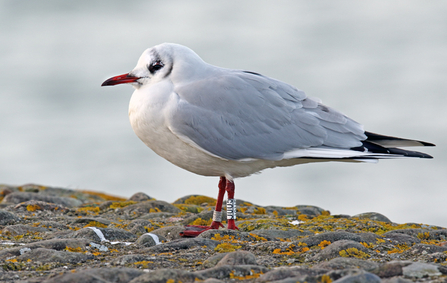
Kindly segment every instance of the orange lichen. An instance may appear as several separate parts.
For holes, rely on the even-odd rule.
[[[327,246],[331,244],[331,242],[326,240],[323,240],[323,241],[318,244],[318,245],[322,250]]]
[[[83,227],[83,228],[90,227],[106,228],[107,228],[108,225],[95,221],[90,221],[88,224]]]
[[[207,203],[209,205],[214,206],[216,203],[216,199],[206,196],[192,196],[190,197],[184,201],[185,204],[189,204],[200,205],[203,203]]]
[[[108,207],[112,209],[113,209],[125,207],[129,205],[135,204],[138,202],[132,201],[122,201],[118,202],[114,202]]]
[[[42,209],[39,205],[35,204],[35,205],[30,204],[28,205],[27,206],[27,211],[33,212],[37,210],[41,210]]]
[[[126,198],[110,195],[100,192],[91,191],[85,190],[79,190],[79,192],[92,195],[98,196],[105,200],[114,201],[125,201],[126,199]]]
[[[205,220],[201,218],[198,218],[194,220],[191,224],[192,225],[206,226],[210,226],[212,221],[212,219],[206,220]]]
[[[217,247],[213,250],[221,253],[232,252],[236,251],[236,250],[241,248],[241,246],[232,245],[229,243],[224,242],[216,246]]]
[[[265,208],[261,207],[257,207],[256,209],[255,207],[253,214],[262,215],[262,214],[266,214],[266,212]]]

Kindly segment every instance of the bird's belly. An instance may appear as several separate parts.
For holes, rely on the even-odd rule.
[[[244,177],[260,171],[267,168],[276,166],[271,161],[263,160],[241,161],[229,160],[216,157],[208,154],[184,142],[175,135],[166,127],[162,126],[154,128],[154,127],[147,125],[145,127],[136,123],[132,123],[132,128],[140,139],[157,154],[177,166],[194,173],[206,176],[225,176],[231,178]]]

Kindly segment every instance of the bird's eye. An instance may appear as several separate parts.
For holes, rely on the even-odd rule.
[[[149,70],[151,74],[153,74],[157,71],[164,67],[164,65],[161,61],[157,61],[155,62],[150,64],[148,68],[148,70]]]

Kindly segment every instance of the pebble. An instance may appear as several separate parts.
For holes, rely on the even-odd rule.
[[[0,225],[11,225],[17,223],[19,220],[19,218],[14,214],[10,212],[4,210],[0,210]]]
[[[406,277],[411,278],[418,278],[433,277],[442,275],[437,266],[431,264],[419,262],[416,262],[402,268],[403,275]]]

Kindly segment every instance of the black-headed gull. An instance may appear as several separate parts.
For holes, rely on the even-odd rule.
[[[191,49],[178,44],[164,43],[146,50],[139,59],[137,65],[131,72],[108,79],[101,86],[129,83],[136,89],[130,99],[129,116],[132,127],[139,138],[156,153],[179,167],[200,175],[220,177],[218,197],[211,226],[187,226],[182,236],[195,236],[208,229],[217,229],[221,226],[221,213],[224,194],[228,193],[227,208],[228,229],[235,229],[236,209],[234,194],[234,178],[247,176],[265,169],[313,162],[332,161],[353,162],[402,157],[432,158],[428,154],[395,148],[399,146],[434,146],[430,143],[380,135],[364,131],[361,125],[339,112],[322,104],[318,100],[307,97],[304,92],[290,85],[254,72],[221,68],[206,63]]]

